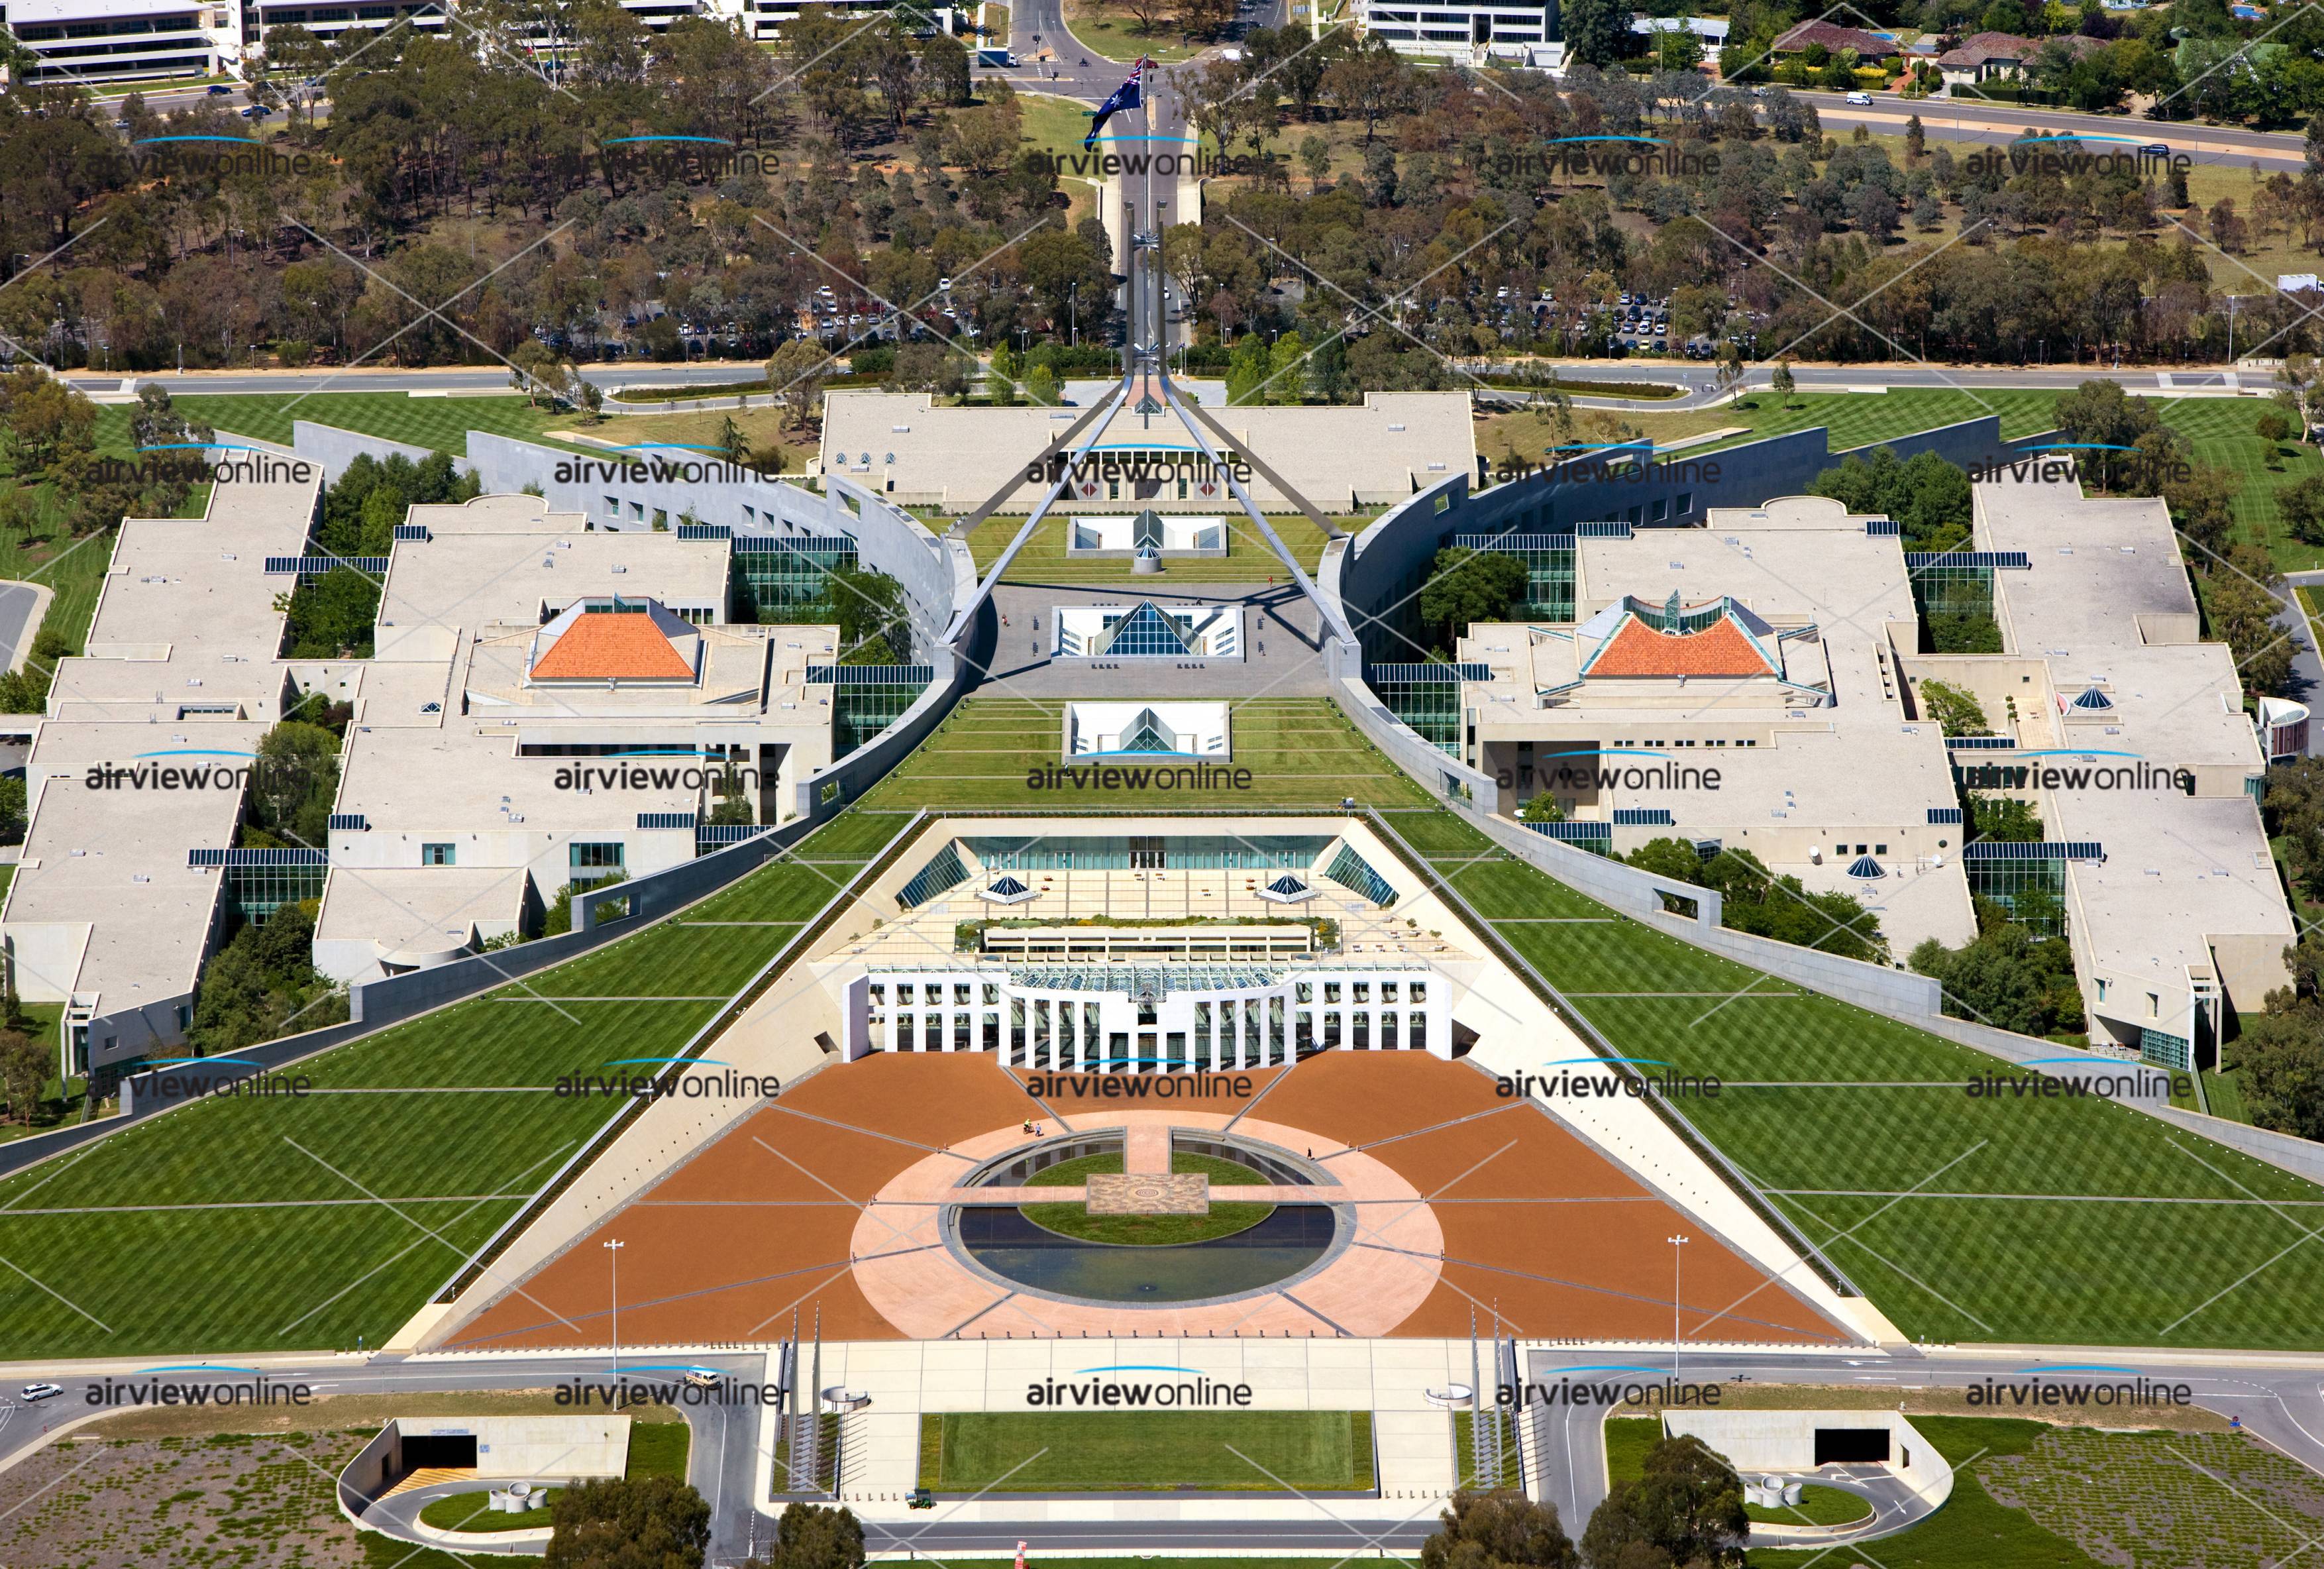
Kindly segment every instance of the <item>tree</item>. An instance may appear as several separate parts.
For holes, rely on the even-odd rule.
[[[2310,900],[2324,898],[2324,758],[2301,757],[2272,767],[2265,775],[2261,808],[2269,835],[2285,840],[2292,877]]]
[[[2246,1106],[2255,1125],[2308,1139],[2324,1139],[2324,1010],[2312,998],[2279,1010],[2284,992],[2271,994],[2268,1012],[2246,1018],[2241,1037],[2234,1043],[2233,1062]]]
[[[346,999],[310,963],[318,900],[280,905],[263,924],[244,924],[204,967],[197,988],[195,1013],[187,1039],[199,1056],[218,1055],[279,1037],[294,1028],[304,1031],[343,1020],[348,1016]]]
[[[843,566],[826,573],[826,595],[834,605],[840,634],[842,664],[880,664],[909,663],[911,650],[911,622],[901,583],[892,577],[872,568]]]
[[[1905,132],[1904,149],[1908,162],[1917,163],[1926,153],[1925,132],[1920,116],[1915,114],[1909,117]]]
[[[369,658],[372,653],[381,597],[379,584],[351,567],[339,567],[301,582],[291,593],[276,597],[275,607],[286,615],[285,635],[289,657],[296,659]]]
[[[1745,367],[1739,344],[1730,338],[1721,344],[1714,376],[1714,392],[1720,396],[1725,396],[1739,388],[1745,377]]]
[[[545,911],[540,936],[558,936],[573,930],[572,902],[576,896],[598,894],[628,880],[627,872],[617,870],[592,881],[562,884]],[[622,914],[622,901],[609,900],[597,903],[592,919],[600,926]]]
[[[1739,1564],[1748,1527],[1739,1478],[1725,1459],[1693,1435],[1664,1438],[1648,1452],[1642,1480],[1618,1481],[1594,1511],[1581,1543],[1584,1558],[1596,1569],[1660,1569],[1660,1565]]]
[[[1266,384],[1267,401],[1273,404],[1296,405],[1305,401],[1311,358],[1300,334],[1295,330],[1282,334],[1270,348]]]
[[[1310,184],[1311,194],[1320,189],[1329,171],[1330,163],[1330,146],[1322,135],[1311,133],[1302,140],[1298,149],[1300,162]]]
[[[1616,5],[1613,0],[1568,0],[1559,12],[1569,62],[1585,64],[1602,69],[1614,67],[1630,51],[1629,34],[1630,11],[1628,5]]]
[[[766,1569],[859,1569],[865,1562],[862,1528],[850,1509],[797,1502],[788,1505],[778,1521],[776,1538],[767,1557],[752,1561]]]
[[[1947,1013],[2040,1038],[2053,1032],[2078,1032],[2084,1025],[2082,1003],[2073,973],[2070,945],[2048,933],[2058,907],[2055,898],[2029,891],[2016,895],[2015,915],[1994,900],[1974,900],[1979,932],[1975,940],[1951,950],[1932,937],[1914,947],[1908,960],[1911,969],[1939,981]]]
[[[1440,1517],[1438,1528],[1423,1543],[1421,1569],[1571,1569],[1578,1563],[1573,1545],[1564,1531],[1554,1506],[1536,1503],[1516,1492],[1480,1493],[1463,1490],[1456,1492]]]
[[[1789,411],[1795,386],[1790,358],[1786,355],[1778,361],[1771,378],[1771,389],[1778,396],[1781,408]]]
[[[1565,820],[1565,813],[1554,796],[1545,788],[1538,790],[1523,803],[1518,813],[1519,820],[1528,822],[1558,822]]]
[[[1247,403],[1259,394],[1268,374],[1268,348],[1256,333],[1247,334],[1237,342],[1230,357],[1225,377],[1229,404]]]
[[[23,365],[0,382],[0,430],[21,475],[36,475],[66,457],[92,451],[97,413],[95,403],[33,365]]]
[[[2284,525],[2301,544],[2324,544],[2324,475],[2310,475],[2275,493],[2275,509],[2284,516]]]
[[[2289,438],[2292,429],[2291,421],[2281,409],[2271,408],[2259,414],[2255,423],[2255,431],[2263,441],[2272,446],[2282,443]]]
[[[1362,119],[1365,128],[1363,146],[1371,147],[1379,120],[1402,112],[1411,100],[1413,87],[1410,66],[1379,36],[1373,35],[1333,62],[1324,72],[1321,84],[1322,96],[1345,115]],[[1604,6],[1608,0],[1589,0]]]
[[[337,791],[342,738],[321,725],[286,719],[273,725],[261,741],[252,771],[245,839],[266,841],[254,847],[322,847],[327,841],[327,819]]]
[[[973,101],[968,51],[957,41],[939,32],[923,42],[920,69],[922,82],[930,97],[947,106],[964,107]]]
[[[51,1053],[31,1036],[13,1028],[0,1029],[0,1098],[14,1115],[29,1127],[38,1110],[41,1095],[51,1068]]]
[[[551,1537],[543,1555],[543,1569],[701,1569],[710,1536],[711,1512],[708,1503],[692,1487],[668,1476],[635,1479],[594,1479],[565,1489],[552,1506]]]
[[[2129,397],[2119,383],[2104,380],[2086,380],[2072,392],[2060,395],[2053,408],[2053,420],[2069,441],[2085,446],[2134,449],[2140,437],[2159,428],[2159,418],[2145,399]]]
[[[1923,715],[1939,722],[1942,734],[1948,737],[1992,733],[1989,721],[1975,696],[1965,689],[1934,679],[1923,679],[1917,688]]]
[[[2009,843],[2039,843],[2045,837],[2044,826],[2035,804],[2024,798],[1969,791],[1965,794],[1974,839]]]
[[[810,339],[797,338],[782,344],[766,365],[767,381],[776,404],[785,411],[784,426],[794,429],[807,425],[818,410],[824,383],[833,357]]]
[[[1424,623],[1441,631],[1440,642],[1447,649],[1474,623],[1508,620],[1527,592],[1529,578],[1526,565],[1515,556],[1449,546],[1438,551],[1418,596]]]

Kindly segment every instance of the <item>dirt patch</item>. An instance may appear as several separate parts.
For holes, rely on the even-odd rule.
[[[2297,1555],[2324,1524],[2324,1480],[2241,1433],[2097,1433],[2085,1428],[2061,1428],[2041,1435],[2026,1454],[1997,1456],[1979,1465],[1979,1480],[1997,1502],[2024,1510],[2043,1528],[2074,1542],[2094,1559],[2126,1569],[2233,1569],[2282,1562]]]
[[[354,1528],[333,1502],[337,1472],[367,1443],[369,1434],[347,1431],[292,1431],[281,1434],[219,1433],[130,1439],[74,1435],[0,1474],[0,1562],[73,1569],[356,1569],[364,1558]]]
[[[360,1569],[366,1560],[356,1530],[337,1509],[334,1495],[337,1473],[389,1419],[399,1416],[574,1415],[587,1406],[560,1405],[546,1391],[325,1396],[298,1411],[172,1408],[117,1413],[91,1423],[0,1474],[0,1564],[80,1569]],[[663,1404],[623,1407],[639,1423],[682,1422],[678,1409]]]

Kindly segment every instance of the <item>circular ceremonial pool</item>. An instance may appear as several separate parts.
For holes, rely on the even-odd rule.
[[[1172,1170],[1210,1177],[1211,1220],[1224,1223],[1223,1234],[1205,1234],[1202,1222],[1156,1214],[1148,1223],[1086,1215],[1079,1204],[960,1204],[945,1212],[942,1233],[954,1256],[990,1280],[1049,1298],[1107,1306],[1182,1305],[1226,1301],[1280,1287],[1318,1270],[1341,1251],[1352,1229],[1351,1211],[1328,1201],[1337,1185],[1320,1167],[1279,1146],[1213,1131],[1174,1130],[1168,1141]],[[1093,1173],[1121,1170],[1124,1143],[1119,1129],[1059,1136],[984,1165],[962,1186],[1034,1191],[1053,1182],[1072,1192]],[[1250,1186],[1313,1190],[1318,1202],[1238,1203],[1237,1189]]]

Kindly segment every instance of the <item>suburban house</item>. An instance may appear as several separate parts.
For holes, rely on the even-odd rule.
[[[1987,81],[2021,79],[2027,66],[2048,42],[2059,42],[2076,54],[2101,45],[2102,41],[2077,36],[2065,36],[2051,40],[2029,39],[1997,32],[1983,32],[1971,36],[1938,58],[1937,63],[1944,81],[1950,86],[1972,86]]]
[[[1893,38],[1820,20],[1811,20],[1794,26],[1775,41],[1769,52],[1778,59],[1792,59],[1820,44],[1833,56],[1844,50],[1853,50],[1858,60],[1868,64],[1895,60],[1901,51]]]

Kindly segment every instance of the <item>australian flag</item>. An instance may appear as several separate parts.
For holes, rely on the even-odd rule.
[[[1110,118],[1117,113],[1140,108],[1142,102],[1142,76],[1148,61],[1141,56],[1127,78],[1096,110],[1084,144],[1085,152],[1093,149],[1100,133]]]

